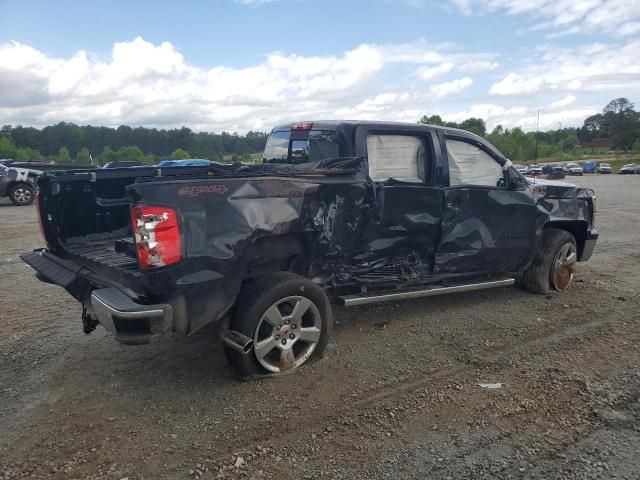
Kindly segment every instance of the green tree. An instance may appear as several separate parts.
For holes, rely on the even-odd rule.
[[[473,117],[463,121],[458,127],[462,129],[483,137],[486,135],[486,125],[484,119],[474,118]]]
[[[116,153],[116,160],[121,161],[131,161],[144,162],[145,158],[144,154],[139,147],[135,146],[127,146],[119,149]]]
[[[82,147],[78,153],[75,160],[75,164],[82,165],[90,165],[91,163],[91,158],[89,150],[85,147]]]
[[[418,123],[430,125],[445,126],[445,123],[439,115],[434,115],[428,116],[424,115],[419,121]]]
[[[28,147],[26,148],[16,148],[15,158],[19,160],[41,160],[43,157],[39,151]]]
[[[180,148],[176,148],[171,154],[171,159],[180,160],[187,159],[191,158],[189,152]]]
[[[0,136],[0,158],[13,159],[16,155],[16,148],[12,141],[10,137],[6,136]]]
[[[560,145],[563,151],[567,151],[574,152],[578,146],[578,139],[576,133],[572,131],[562,138],[560,142]]]
[[[71,159],[69,151],[66,147],[62,146],[58,151],[57,158],[56,156],[57,163],[64,164],[69,164],[71,161]]]
[[[98,165],[103,165],[109,162],[115,161],[116,159],[116,154],[109,146],[105,146],[100,153],[97,158],[98,158]]]
[[[604,123],[607,127],[609,135],[609,140],[612,148],[617,149],[629,150],[640,133],[640,120],[638,114],[634,109],[634,104],[625,98],[618,98],[611,101],[604,107],[603,111]]]

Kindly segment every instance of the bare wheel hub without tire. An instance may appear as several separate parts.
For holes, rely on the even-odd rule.
[[[551,282],[554,288],[558,291],[563,291],[567,289],[572,281],[574,268],[577,258],[577,253],[575,245],[572,243],[565,243],[558,251],[554,260],[553,267],[551,274]]]
[[[26,203],[30,201],[32,196],[32,192],[28,189],[23,187],[20,187],[15,189],[13,195],[17,202],[22,203]]]
[[[278,373],[297,368],[307,361],[315,349],[320,339],[322,328],[322,318],[316,305],[309,299],[303,296],[290,296],[277,301],[266,310],[258,323],[254,337],[254,353],[258,362],[266,369],[271,372]]]

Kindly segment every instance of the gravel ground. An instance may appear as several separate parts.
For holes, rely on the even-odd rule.
[[[129,347],[118,345],[101,328],[88,336],[81,333],[80,308],[62,289],[36,281],[32,271],[17,258],[19,253],[42,245],[33,207],[14,207],[2,200],[0,218],[0,479],[47,478],[151,479],[155,478],[348,479],[549,479],[640,479],[640,266],[640,177],[611,175],[576,178],[575,183],[594,187],[599,197],[598,223],[601,235],[593,260],[579,265],[575,283],[567,293],[549,296],[532,295],[514,287],[349,310],[336,309],[335,342],[324,360],[291,375],[255,382],[238,382],[228,370],[214,329],[206,329],[188,338],[169,338],[150,346]],[[478,383],[502,383],[499,389],[482,388]]]

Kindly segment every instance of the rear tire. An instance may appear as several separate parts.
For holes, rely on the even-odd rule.
[[[548,229],[543,232],[542,248],[527,271],[523,274],[518,283],[522,287],[534,293],[547,294],[553,291],[564,291],[570,286],[573,276],[573,268],[577,260],[577,250],[575,238],[572,234],[564,230],[554,229]]]
[[[253,339],[253,347],[247,354],[243,354],[225,345],[225,352],[229,362],[243,378],[254,378],[269,375],[276,375],[291,371],[321,358],[329,339],[333,324],[331,305],[323,289],[306,278],[290,272],[277,272],[260,278],[245,287],[237,299],[238,309],[229,327]]]
[[[31,205],[35,198],[35,192],[33,188],[29,185],[24,183],[20,183],[12,186],[8,191],[8,195],[13,204],[17,206],[24,206]]]

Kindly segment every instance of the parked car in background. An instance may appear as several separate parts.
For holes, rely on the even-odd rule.
[[[618,173],[621,174],[634,174],[639,173],[639,167],[635,164],[627,164],[620,168],[620,169]]]
[[[558,164],[546,164],[542,166],[542,175],[546,176],[549,179],[561,179],[565,177],[565,174],[562,165]]]
[[[546,164],[542,166],[542,172],[543,174],[547,174],[555,172],[563,172],[563,166],[559,164],[555,164],[551,163],[553,164]]]
[[[563,166],[563,170],[565,174],[572,175],[578,175],[582,176],[583,174],[583,168],[577,163],[569,162],[571,163],[567,163]]]
[[[613,172],[609,163],[600,163],[598,167],[597,168],[597,172],[601,174],[610,174]]]
[[[0,164],[3,164],[8,167],[17,168],[23,168],[41,170],[48,168],[56,167],[56,163],[51,161],[41,160],[26,160],[4,159],[0,159]]]
[[[527,168],[527,175],[541,175],[542,173],[542,167],[538,165],[529,165]]]
[[[514,165],[517,171],[523,175],[526,175],[528,171],[528,170],[527,166],[523,165]]]
[[[198,166],[202,166],[204,167],[209,166],[213,163],[220,163],[218,162],[213,162],[207,159],[183,159],[181,160],[163,160],[157,163],[156,166],[161,167],[179,167]]]
[[[18,168],[10,167],[0,163],[0,197],[8,197],[15,206],[25,206],[33,203],[37,189],[36,180],[37,176],[43,172],[32,169]]]
[[[588,161],[584,161],[582,165],[583,173],[595,173],[596,171],[596,161],[594,160],[586,160]]]
[[[113,162],[108,162],[101,168],[107,169],[118,168],[141,167],[147,167],[151,165],[142,162],[134,161],[111,161]]]
[[[66,170],[82,168],[84,169],[89,168],[98,168],[90,165],[75,165],[70,163],[66,164],[59,164],[53,161],[39,160],[26,160],[0,159],[0,163],[11,168],[20,168],[41,171]]]

